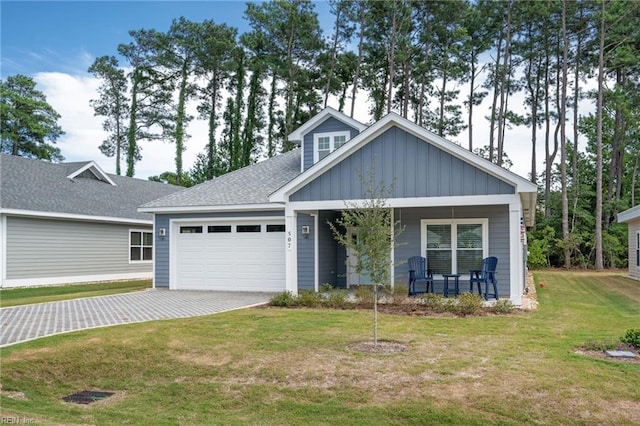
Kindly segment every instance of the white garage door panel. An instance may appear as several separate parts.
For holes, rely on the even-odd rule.
[[[181,224],[177,224],[176,243],[176,288],[183,289],[254,291],[281,291],[285,289],[285,232],[266,232],[266,224],[278,223],[273,221],[255,222],[225,222],[224,225],[232,225],[232,233],[207,233],[208,225],[213,224],[206,222],[181,226],[202,226],[203,234],[179,234]],[[246,225],[261,224],[261,232],[236,233],[237,224]]]

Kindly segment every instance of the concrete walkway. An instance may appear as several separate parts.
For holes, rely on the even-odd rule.
[[[91,328],[156,320],[201,316],[268,303],[271,293],[186,291],[153,289],[146,291],[30,305],[19,306],[0,309],[0,347],[61,333]]]

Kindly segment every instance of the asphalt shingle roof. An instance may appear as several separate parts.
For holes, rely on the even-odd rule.
[[[272,158],[235,171],[177,193],[172,194],[157,200],[146,203],[142,207],[146,208],[165,207],[186,207],[258,204],[269,203],[269,195],[301,173],[300,168],[300,149],[296,149]]]
[[[117,186],[95,179],[80,177],[70,179],[66,177],[91,162],[56,163],[0,154],[0,208],[55,213],[72,214],[142,220],[152,220],[152,214],[138,212],[137,208],[143,203],[180,191],[181,187],[150,181],[108,174],[109,177]]]

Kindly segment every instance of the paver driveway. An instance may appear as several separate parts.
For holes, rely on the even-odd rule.
[[[5,308],[0,309],[0,347],[38,338],[66,332],[90,328],[155,320],[190,317],[206,315],[263,304],[267,302],[273,294],[265,293],[188,291],[151,289],[146,291],[63,301]]]

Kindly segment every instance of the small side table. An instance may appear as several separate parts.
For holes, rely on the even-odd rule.
[[[443,278],[444,296],[448,298],[449,290],[449,278],[454,278],[455,294],[457,297],[459,294],[459,279],[461,275],[459,274],[442,274]]]

